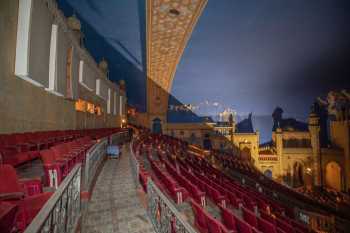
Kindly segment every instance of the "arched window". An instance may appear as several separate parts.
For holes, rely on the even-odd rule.
[[[341,169],[340,165],[336,162],[332,161],[327,164],[325,170],[325,182],[327,187],[338,191],[341,191]]]

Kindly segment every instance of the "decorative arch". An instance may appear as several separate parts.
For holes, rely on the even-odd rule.
[[[272,179],[272,171],[270,169],[266,169],[264,172],[264,175],[269,178]]]
[[[325,168],[325,183],[326,187],[339,191],[341,191],[342,183],[342,172],[341,167],[338,163],[334,161],[329,161],[331,162],[328,162]]]
[[[241,158],[244,160],[251,160],[251,149],[248,147],[244,147],[241,151]]]
[[[190,140],[189,138],[190,142],[190,144],[195,144],[197,140],[196,136],[194,132],[192,132],[190,136]]]
[[[152,132],[155,133],[159,134],[162,133],[162,124],[160,119],[158,118],[154,118],[153,121],[152,128]]]

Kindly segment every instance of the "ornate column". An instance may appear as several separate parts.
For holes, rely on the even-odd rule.
[[[312,172],[314,179],[314,186],[318,186],[322,185],[322,176],[321,159],[320,150],[321,152],[320,143],[320,138],[319,134],[320,132],[319,117],[313,112],[311,112],[309,116],[309,128],[312,150],[312,164],[313,168]]]

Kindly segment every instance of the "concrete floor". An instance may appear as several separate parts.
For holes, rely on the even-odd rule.
[[[147,215],[144,203],[145,201],[144,195],[136,188],[133,180],[131,167],[129,161],[129,145],[124,145],[123,152],[121,158],[117,160],[113,159],[107,160],[99,176],[93,192],[92,197],[88,205],[87,216],[83,219],[82,232],[85,233],[154,233],[153,227]]]

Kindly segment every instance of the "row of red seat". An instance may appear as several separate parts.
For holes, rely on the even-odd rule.
[[[86,153],[89,148],[93,146],[95,142],[88,137],[83,137],[70,142],[64,143],[59,144],[52,147],[50,149],[42,150],[40,152],[43,163],[45,174],[45,184],[51,187],[57,187],[69,173],[74,166],[78,163],[83,163],[85,159]]]
[[[275,233],[283,232],[285,231],[280,231],[275,229],[271,224],[264,220],[259,218],[259,224],[258,224],[254,227],[245,220],[247,219],[242,219],[236,216],[232,211],[227,208],[220,206],[221,214],[221,218],[223,223],[227,228],[233,232],[252,233],[262,232]]]
[[[240,159],[232,155],[225,155],[223,156],[217,153],[216,152],[215,157],[219,161],[220,161],[223,166],[238,171],[243,174],[254,180],[259,182],[266,190],[274,190],[287,196],[297,200],[301,202],[309,204],[311,206],[317,206],[322,209],[326,212],[330,210],[335,208],[336,204],[335,202],[327,202],[319,198],[311,196],[305,195],[302,193],[296,191],[278,183],[271,179],[260,179],[264,175],[256,169],[251,166],[248,162],[240,160]]]
[[[151,147],[158,149],[158,156],[162,164],[164,164],[168,174],[172,177],[192,195],[198,208],[192,204],[196,217],[196,225],[198,228],[198,217],[202,219],[202,233],[209,229],[208,223],[211,222],[210,217],[204,217],[203,210],[199,210],[198,203],[203,203],[193,196],[194,191],[190,188],[195,186],[200,192],[208,197],[221,208],[223,213],[227,206],[231,206],[242,211],[243,215],[242,219],[236,216],[237,222],[235,230],[232,226],[225,225],[229,230],[241,232],[262,232],[266,233],[271,232],[281,233],[286,232],[310,232],[307,228],[293,219],[286,216],[286,214],[293,217],[293,213],[286,207],[256,190],[243,186],[213,167],[209,163],[202,159],[189,155],[185,161],[175,160],[170,155],[171,151],[183,155],[185,151],[179,152],[182,148],[176,144],[169,145],[158,136],[157,140],[152,140],[153,136],[149,136],[143,143],[147,143],[149,149]],[[251,173],[256,171],[250,165],[243,162],[239,166],[239,171],[243,170],[243,173]],[[216,226],[216,230],[212,230],[208,232],[227,232],[224,228],[220,227],[218,223],[211,224]],[[162,166],[156,164],[152,161],[152,169],[158,173]]]
[[[132,144],[132,150],[136,160],[138,163],[139,168],[138,175],[138,180],[140,183],[144,191],[147,192],[147,183],[150,176],[146,169],[145,168],[143,162],[140,158],[140,154],[144,149],[144,144],[140,142],[142,141],[136,140]]]
[[[195,216],[194,226],[201,232],[199,233],[233,233],[238,231],[232,231],[229,229],[218,220],[213,217],[207,212],[198,204],[195,201],[191,201],[191,205]],[[238,232],[242,232],[244,231],[240,231]]]
[[[17,173],[13,165],[18,165],[18,163],[11,164],[4,164],[0,162],[0,232],[23,232],[53,193],[49,192],[43,194],[43,186],[48,185],[57,188],[60,183],[77,163],[84,163],[86,154],[89,148],[94,145],[95,141],[91,139],[89,135],[94,139],[98,139],[104,136],[108,136],[121,130],[122,129],[94,129],[90,130],[66,131],[39,132],[38,135],[44,135],[42,138],[38,137],[34,140],[28,138],[26,142],[29,146],[39,138],[41,143],[37,140],[39,147],[28,147],[29,151],[20,151],[26,147],[21,146],[25,136],[16,134],[10,136],[17,138],[24,137],[10,145],[7,140],[5,144],[3,140],[0,149],[16,151],[14,155],[19,154],[30,156],[34,155],[29,159],[41,159],[45,175],[45,180],[43,183],[41,178],[35,179],[18,179]],[[40,168],[36,166],[31,168],[33,171]],[[33,134],[27,133],[26,137]],[[19,164],[28,160],[24,159]],[[13,149],[17,147],[21,150]],[[14,158],[8,157],[14,161]],[[9,161],[5,159],[5,163]]]
[[[272,227],[276,232],[310,232],[305,226],[288,217],[283,215],[287,208],[283,207],[275,202],[269,199],[259,192],[255,192],[245,187],[244,188],[239,184],[231,180],[224,176],[220,177],[220,173],[216,172],[215,176],[211,176],[209,170],[205,171],[206,176],[204,176],[195,171],[194,172],[197,176],[196,182],[205,182],[218,191],[218,195],[226,196],[234,208],[238,208],[242,205],[244,220],[248,222],[253,227],[259,228],[256,223],[258,220],[256,216],[257,210],[264,215],[266,219],[259,221],[264,223],[268,221],[264,226],[269,225],[271,229],[265,232],[271,232]],[[277,226],[275,221],[268,222],[272,219],[265,216],[272,216],[269,213],[271,212],[279,218]],[[209,196],[220,206],[225,206],[217,200],[215,200],[216,196]],[[196,170],[201,170],[198,166]],[[294,228],[294,231],[289,230]]]
[[[208,163],[205,160],[197,161],[197,165],[192,164],[197,160],[192,160],[187,159],[186,161],[192,166],[196,167],[197,170],[204,170],[205,173],[214,174],[210,178],[214,181],[222,186],[222,187],[231,191],[234,193],[246,203],[250,203],[256,205],[260,208],[261,207],[264,211],[267,207],[272,208],[272,211],[282,214],[283,212],[289,216],[294,218],[293,212],[288,208],[279,204],[275,201],[272,201],[269,196],[267,196],[264,194],[248,187],[242,187],[242,185],[214,168]],[[249,198],[249,196],[254,197],[254,201],[247,201]],[[252,209],[248,204],[248,208]],[[202,163],[202,165],[199,164]],[[196,157],[191,157],[194,158]]]
[[[189,195],[189,194],[186,189],[179,184],[169,173],[164,170],[149,156],[148,159],[151,165],[153,171],[156,176],[156,179],[154,179],[156,183],[162,190],[167,192],[177,204],[179,204],[186,200]],[[161,183],[157,182],[158,179]]]
[[[195,201],[203,206],[205,206],[206,205],[205,192],[202,191],[188,179],[186,177],[188,176],[185,176],[179,173],[175,167],[166,160],[163,159],[161,154],[159,157],[164,164],[169,174],[171,174],[172,178],[173,176],[177,182],[188,191],[188,192]]]
[[[201,205],[205,206],[205,192],[200,191],[198,187],[189,181],[185,176],[180,174],[176,167],[176,162],[172,160],[172,158],[168,156],[169,154],[164,153],[159,149],[163,146],[158,146],[158,157],[161,162],[155,161],[152,157],[152,152],[151,146],[138,146],[133,148],[142,152],[141,153],[145,151],[152,168],[152,171],[156,174],[157,178],[164,179],[168,179],[170,176],[173,183],[174,184],[170,184],[166,182],[163,185],[156,182],[157,186],[166,193],[168,193],[174,200],[175,202],[179,203],[179,201],[174,198],[175,195],[169,190],[168,185],[172,186],[177,185],[185,188],[182,190],[187,190],[187,192],[194,198],[193,202],[191,199],[193,210],[197,213],[202,213],[205,219],[201,222],[197,222],[196,226],[204,230],[200,232],[208,232],[208,228],[210,232],[221,233],[219,232],[228,233],[232,231],[227,230],[223,224],[219,221],[214,218],[208,213],[204,211],[201,207]],[[166,172],[162,169],[165,164]],[[166,155],[168,158],[168,160],[164,159]],[[140,152],[135,153],[139,154]],[[144,143],[144,141],[140,143]]]
[[[117,128],[107,129],[95,129],[75,130],[57,131],[35,132],[18,133],[10,134],[0,134],[0,163],[9,164],[13,166],[18,166],[25,163],[40,157],[39,151],[41,150],[48,149],[53,146],[61,143],[68,142],[81,137],[85,136],[89,136],[94,139],[99,139],[117,132],[122,129]]]

